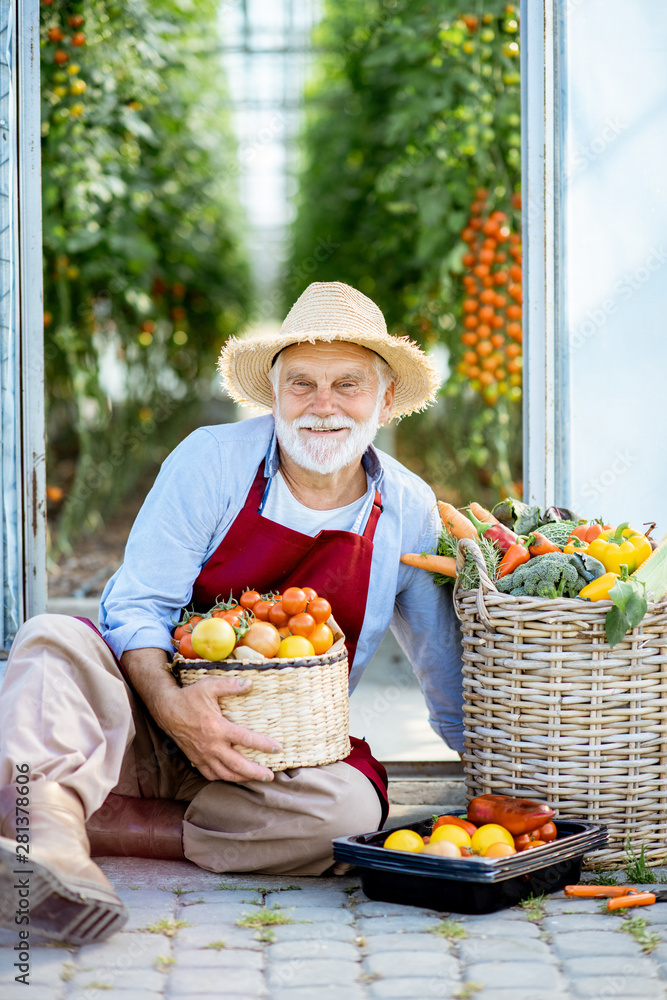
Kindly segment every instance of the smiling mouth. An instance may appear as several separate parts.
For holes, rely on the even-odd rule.
[[[338,433],[341,431],[350,430],[346,427],[326,429],[328,428],[312,428],[304,427],[300,430],[304,430],[309,433],[318,434],[327,434]]]

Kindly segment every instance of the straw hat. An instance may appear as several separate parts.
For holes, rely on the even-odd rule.
[[[278,353],[287,346],[301,342],[340,341],[356,344],[374,351],[388,363],[395,375],[396,389],[392,416],[399,417],[424,408],[433,401],[440,384],[440,378],[433,364],[419,346],[406,337],[388,335],[385,319],[377,305],[359,291],[341,282],[315,282],[310,284],[294,304],[284,321],[278,334],[244,339],[230,338],[222,350],[218,364],[224,387],[237,403],[271,410],[273,397],[268,374]]]

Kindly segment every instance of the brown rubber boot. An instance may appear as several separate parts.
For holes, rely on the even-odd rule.
[[[185,860],[182,841],[183,819],[188,803],[164,799],[143,799],[110,793],[102,807],[88,819],[86,826],[93,856],[126,856],[157,859]]]
[[[103,940],[122,927],[127,919],[127,912],[103,873],[91,860],[85,826],[83,805],[76,794],[55,782],[40,780],[28,786],[29,804],[24,808],[18,808],[16,787],[10,786],[0,789],[0,926],[19,932],[21,915],[30,919],[22,921],[28,929],[53,939],[80,944],[95,943]],[[24,837],[28,838],[26,851],[22,842]]]

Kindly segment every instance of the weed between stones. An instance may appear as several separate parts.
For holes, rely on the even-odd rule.
[[[648,931],[648,922],[645,918],[635,915],[624,920],[621,930],[631,935],[641,945],[642,949],[645,953],[649,953],[662,943],[662,939],[660,935],[652,931]]]
[[[449,919],[442,921],[434,927],[429,929],[429,933],[449,939],[462,939],[467,938],[468,934],[464,927],[457,921]]]
[[[186,927],[191,926],[189,922],[172,918],[163,918],[153,923],[148,925],[141,930],[157,934],[162,934],[168,937],[173,937],[179,929]]]

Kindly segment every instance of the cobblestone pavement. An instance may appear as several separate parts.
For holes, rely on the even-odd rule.
[[[218,996],[230,1000],[400,1000],[404,998],[474,1000],[619,1000],[667,998],[667,907],[659,904],[616,914],[603,913],[600,900],[566,899],[561,892],[532,903],[481,916],[467,916],[368,900],[354,872],[338,878],[214,875],[185,862],[106,859],[100,863],[130,910],[125,928],[101,945],[71,948],[30,940],[30,987],[15,982],[18,934],[0,931],[0,997],[4,1000],[102,1000],[115,994],[122,1000],[159,1000]],[[655,869],[657,880],[666,872]]]

